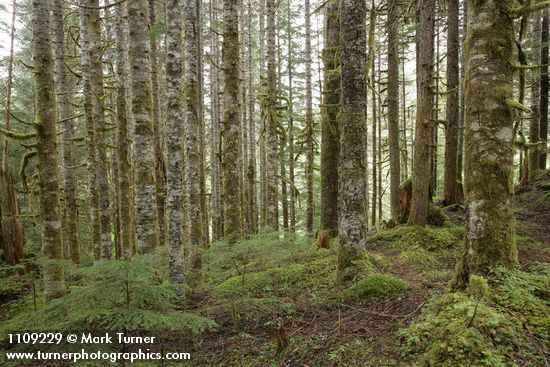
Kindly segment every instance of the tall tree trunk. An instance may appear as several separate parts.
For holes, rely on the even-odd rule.
[[[159,246],[159,226],[156,195],[156,181],[155,172],[150,168],[156,166],[152,106],[152,92],[150,66],[150,54],[147,30],[148,20],[148,6],[146,0],[133,0],[127,3],[128,13],[129,41],[129,53],[131,76],[132,111],[134,119],[134,162],[135,168],[137,248],[139,253],[147,253]]]
[[[388,32],[388,87],[387,96],[388,100],[387,104],[388,114],[388,136],[390,167],[390,200],[391,216],[393,220],[397,221],[401,214],[399,185],[400,187],[400,152],[399,141],[400,137],[399,132],[399,55],[398,43],[399,11],[397,0],[390,0],[388,5],[389,9],[387,28]]]
[[[167,159],[166,171],[167,177],[167,205],[169,264],[169,278],[171,283],[181,287],[184,281],[184,274],[183,245],[184,235],[183,231],[184,225],[183,209],[184,203],[183,176],[184,163],[183,154],[183,132],[185,123],[182,96],[182,68],[181,57],[182,47],[181,40],[182,32],[181,21],[182,17],[181,10],[181,0],[167,0],[166,7],[167,30],[166,39],[167,56],[166,63],[166,100],[167,104],[166,113],[165,147]]]
[[[267,39],[267,101],[266,106],[267,110],[266,129],[266,208],[266,225],[272,230],[278,230],[278,215],[277,164],[278,160],[277,155],[277,143],[278,139],[277,134],[277,120],[276,116],[277,102],[277,83],[276,60],[276,45],[275,41],[276,31],[275,25],[276,13],[276,7],[275,0],[266,0],[266,11],[267,25],[266,29]]]
[[[224,146],[223,157],[224,209],[224,235],[231,244],[242,237],[242,226],[240,174],[241,170],[239,166],[240,148],[240,117],[239,94],[240,90],[239,67],[239,27],[238,0],[224,0],[224,37],[222,51],[224,74],[224,107],[223,130],[223,140]]]
[[[409,163],[407,127],[408,118],[407,120],[406,91],[406,81],[407,83],[405,72],[406,57],[405,52],[406,45],[405,42],[401,42],[401,50],[402,54],[400,64],[401,62],[401,72],[402,82],[401,87],[402,121],[403,137],[402,158],[401,172],[402,174],[401,181],[406,181],[409,177],[409,173],[408,169]]]
[[[85,123],[87,134],[87,155],[88,161],[87,166],[89,182],[88,183],[90,195],[90,213],[91,235],[91,241],[94,257],[94,262],[100,261],[101,257],[101,228],[100,217],[99,196],[97,186],[97,163],[96,140],[96,132],[94,128],[94,116],[91,83],[91,60],[88,30],[88,20],[86,6],[86,0],[81,0],[81,6],[79,10],[80,30],[81,66],[82,72],[82,85],[84,100]]]
[[[458,0],[447,0],[447,12],[448,16],[447,35],[447,76],[446,115],[447,127],[446,131],[445,152],[444,193],[444,201],[445,205],[457,204],[457,181],[458,177],[457,173],[458,143],[459,107],[459,52],[460,48],[459,35],[459,4]]]
[[[289,168],[290,194],[290,230],[294,233],[296,229],[296,199],[297,193],[295,187],[295,173],[294,150],[294,122],[293,115],[294,111],[293,106],[293,70],[292,63],[293,65],[292,38],[292,1],[288,0],[288,13],[287,32],[288,52],[287,59],[288,81],[289,92],[288,96],[290,104],[288,114],[288,154]]]
[[[460,61],[461,72],[460,81],[460,106],[459,111],[458,134],[458,141],[457,164],[457,177],[458,181],[462,182],[464,150],[464,123],[465,107],[464,103],[465,101],[463,79],[464,81],[465,69],[465,57],[464,52],[462,49]],[[467,5],[468,1],[462,1],[463,9],[462,28],[461,41],[463,45],[466,39],[467,33],[467,13],[468,9]]]
[[[265,103],[261,103],[261,118],[262,130],[260,136],[260,211],[260,227],[264,228],[267,223],[267,172],[266,168],[267,164],[267,126],[266,119],[263,117],[267,114]],[[260,79],[265,78],[266,76],[266,66],[265,59],[266,55],[265,50],[266,29],[265,25],[266,15],[266,0],[260,0],[259,3],[259,47]],[[260,84],[260,90],[261,94],[267,94],[267,83],[262,81]]]
[[[373,58],[371,73],[371,82],[373,86],[372,101],[372,125],[373,129],[372,134],[372,198],[371,226],[375,227],[377,222],[377,216],[378,190],[378,180],[377,175],[379,174],[377,166],[377,161],[378,157],[377,153],[378,149],[377,130],[377,110],[378,112],[377,103],[377,97],[374,91],[374,86],[377,80],[376,75],[376,63]],[[370,50],[370,52],[374,52],[374,50]]]
[[[117,93],[116,98],[117,134],[118,180],[117,184],[119,188],[120,245],[122,258],[126,260],[132,257],[134,250],[135,229],[133,226],[133,202],[131,172],[131,159],[129,147],[129,142],[130,138],[129,131],[129,118],[127,102],[128,94],[127,87],[128,71],[127,58],[128,54],[126,49],[127,41],[126,29],[127,24],[126,17],[125,4],[117,4],[117,10],[116,33],[116,85]]]
[[[340,176],[339,226],[340,246],[338,252],[337,275],[340,281],[350,280],[354,277],[353,263],[364,249],[366,236],[365,217],[366,187],[366,164],[365,160],[366,146],[366,127],[367,109],[365,68],[366,62],[366,5],[364,0],[341,0],[340,5],[341,76],[340,155]]]
[[[4,257],[8,264],[16,264],[23,256],[24,236],[20,218],[19,216],[20,212],[17,200],[17,193],[15,189],[15,178],[9,169],[9,157],[8,140],[6,136],[3,140],[2,164],[0,171],[0,241],[4,250]],[[12,15],[10,35],[10,44],[8,64],[8,71],[5,102],[5,130],[10,131],[11,106],[13,71],[16,10],[16,0],[14,0],[12,6]]]
[[[212,102],[211,113],[210,147],[211,151],[210,157],[211,175],[211,207],[212,229],[212,239],[220,239],[223,235],[222,221],[221,186],[220,162],[221,158],[220,145],[220,130],[219,126],[220,122],[220,84],[219,67],[220,63],[219,50],[219,38],[216,32],[218,20],[218,4],[217,0],[211,0],[210,17],[210,28],[216,31],[211,32],[211,45],[212,59],[210,76],[211,86],[211,90],[210,97]]]
[[[430,148],[432,129],[432,112],[433,100],[432,96],[434,47],[434,28],[435,2],[428,0],[419,0],[419,29],[417,34],[417,110],[414,149],[414,168],[412,180],[412,202],[409,223],[417,225],[425,225],[427,221],[429,198],[430,174]]]
[[[152,101],[152,115],[154,131],[155,167],[156,191],[157,208],[159,228],[159,244],[165,243],[166,235],[165,189],[165,178],[164,174],[165,168],[165,164],[162,152],[162,130],[159,91],[160,93],[159,80],[159,72],[157,35],[153,34],[149,37],[150,41],[150,46]],[[149,0],[149,21],[150,27],[154,27],[157,23],[156,8],[156,0]]]
[[[92,96],[93,116],[95,135],[96,163],[96,171],[100,221],[101,235],[101,261],[110,261],[112,249],[110,207],[109,190],[107,164],[105,129],[105,121],[103,101],[104,97],[103,76],[103,66],[100,17],[99,12],[99,0],[88,0],[86,11],[88,30],[88,34],[90,61],[90,84]]]
[[[311,21],[310,2],[309,0],[305,0],[305,60],[306,82],[306,156],[306,177],[307,197],[306,220],[306,226],[307,232],[311,234],[313,231],[313,217],[314,213],[313,202],[313,163],[314,158],[313,153],[313,121],[312,98],[312,75],[311,65],[312,61],[311,56]]]
[[[338,115],[340,111],[340,74],[339,70],[340,60],[339,54],[340,48],[340,27],[338,15],[338,2],[329,2],[325,10],[325,47],[323,51],[324,70],[323,103],[321,111],[322,136],[321,153],[321,161],[320,190],[321,194],[320,211],[320,235],[327,235],[331,238],[338,236],[338,195],[339,159],[340,139],[338,121]]]
[[[73,143],[74,133],[73,110],[71,102],[72,96],[74,91],[72,82],[69,78],[69,70],[65,64],[64,15],[64,6],[62,0],[55,0],[53,13],[55,24],[55,49],[57,84],[57,89],[59,112],[59,116],[60,120],[64,121],[61,127],[63,135],[61,142],[61,149],[64,203],[64,211],[63,218],[65,257],[76,263],[80,263],[80,247],[78,233],[78,209],[76,201],[76,185],[74,169],[75,165],[74,148]]]
[[[549,8],[543,10],[542,24],[541,43],[542,47],[541,52],[541,63],[543,66],[541,70],[541,79],[540,112],[541,116],[540,123],[540,129],[539,133],[541,141],[545,142],[540,147],[539,169],[546,170],[547,152],[546,154],[548,135],[548,111],[549,89],[549,69],[548,65],[549,61],[549,49],[548,44],[549,40],[550,12]]]
[[[253,15],[252,10],[252,1],[248,0],[248,25],[247,23],[248,30],[247,65],[248,95],[247,99],[248,105],[248,134],[249,141],[248,146],[249,148],[247,173],[248,185],[248,207],[249,215],[248,232],[251,234],[257,233],[258,227],[257,189],[256,182],[256,135],[255,112],[254,77],[253,48],[253,43],[252,39],[253,35],[252,20]]]
[[[455,286],[464,287],[472,274],[487,275],[491,268],[501,265],[511,267],[517,266],[517,252],[514,241],[513,176],[513,117],[510,103],[513,97],[514,33],[513,20],[508,13],[511,1],[489,0],[481,2],[469,0],[468,24],[469,28],[465,51],[467,67],[465,77],[465,122],[466,126],[465,143],[466,150],[465,163],[465,191],[468,202],[464,253],[456,273]],[[498,46],[498,52],[493,48]]]
[[[531,116],[529,131],[529,139],[531,144],[537,144],[540,140],[540,127],[541,113],[540,109],[541,95],[541,73],[539,68],[537,67],[531,70],[532,75],[531,92]],[[541,46],[541,38],[542,34],[541,23],[542,19],[541,15],[541,11],[536,11],[533,15],[532,44],[533,52],[531,52],[531,60],[533,65],[541,65],[541,52],[538,51]],[[540,160],[540,151],[538,145],[533,145],[528,151],[529,180],[537,176]]]
[[[202,247],[204,243],[201,204],[200,172],[201,159],[199,141],[199,83],[198,60],[198,49],[197,44],[199,31],[196,7],[196,0],[185,0],[184,8],[185,48],[186,52],[184,60],[185,64],[184,89],[186,124],[186,141],[185,146],[187,163],[186,168],[187,178],[189,226],[190,234],[190,252],[191,268],[197,270],[202,267]]]
[[[42,227],[42,249],[43,255],[47,261],[43,266],[44,290],[46,301],[61,297],[65,292],[64,270],[63,266],[59,261],[63,260],[63,249],[59,192],[59,168],[57,158],[56,104],[55,97],[54,64],[50,31],[50,16],[51,2],[46,0],[33,0],[32,5],[33,47],[34,60],[36,107],[35,127],[37,140],[36,151],[37,149],[39,177],[40,212]]]

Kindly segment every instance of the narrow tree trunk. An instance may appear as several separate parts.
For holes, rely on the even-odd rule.
[[[463,83],[465,72],[465,57],[464,52],[462,49],[460,63],[461,70],[460,83],[460,106],[459,111],[458,134],[458,141],[457,164],[457,177],[458,181],[462,182],[464,150],[464,122],[465,108],[464,101],[465,103],[464,92],[464,83]],[[467,11],[468,9],[467,4],[467,0],[462,2],[463,8],[462,29],[461,40],[463,46],[467,35]]]
[[[513,19],[508,14],[510,1],[488,0],[481,2],[469,0],[468,23],[469,27],[466,48],[465,100],[466,104],[465,117],[466,130],[465,139],[466,154],[465,161],[465,189],[468,202],[464,255],[457,270],[454,286],[465,287],[471,274],[486,275],[495,266],[513,267],[517,265],[517,252],[514,241],[513,176],[513,118],[510,103],[513,97],[514,33]],[[498,46],[498,52],[493,48]]]
[[[122,259],[126,260],[130,259],[133,254],[135,233],[135,229],[132,224],[133,202],[131,172],[131,160],[129,148],[129,121],[127,101],[128,93],[127,89],[128,67],[126,60],[128,55],[126,47],[127,43],[126,26],[127,26],[125,4],[117,4],[116,36],[116,85],[117,93],[116,98],[117,134],[118,180],[117,184],[119,189],[120,246]]]
[[[529,142],[532,144],[537,144],[540,140],[540,127],[541,113],[540,109],[541,93],[541,73],[539,68],[537,67],[531,70],[532,74],[531,93],[531,116],[529,131]],[[541,38],[542,34],[541,23],[542,19],[541,15],[541,11],[536,11],[533,15],[532,44],[531,61],[533,65],[541,65],[541,52],[538,51],[541,46]],[[538,145],[534,145],[528,150],[529,175],[529,179],[533,179],[537,175],[540,162],[540,151]]]
[[[311,65],[312,61],[311,56],[311,39],[310,2],[309,0],[305,0],[305,60],[306,82],[306,177],[307,197],[306,220],[306,226],[307,232],[311,234],[313,231],[313,216],[314,214],[313,201],[313,132],[312,89],[312,74]]]
[[[147,31],[148,19],[148,8],[146,0],[133,0],[127,3],[128,11],[129,45],[129,53],[131,76],[132,111],[134,119],[134,162],[135,168],[137,248],[139,253],[147,253],[159,246],[159,226],[156,195],[156,184],[155,171],[151,168],[156,166],[152,106],[152,92],[150,66],[150,54]]]
[[[276,117],[277,99],[277,83],[276,60],[276,45],[275,41],[276,31],[275,25],[276,13],[276,7],[275,0],[266,0],[266,9],[267,25],[266,29],[267,39],[267,101],[266,106],[267,110],[266,129],[266,219],[266,225],[272,230],[278,230],[278,208],[277,157],[277,121]]]
[[[459,35],[459,4],[458,0],[447,0],[448,27],[447,30],[447,76],[446,115],[447,127],[446,131],[445,152],[444,193],[444,205],[451,205],[457,203],[457,182],[458,178],[457,171],[458,164],[457,160],[458,156],[459,95],[459,52],[460,48]]]
[[[340,175],[339,226],[340,246],[338,252],[337,274],[340,281],[352,280],[354,275],[353,263],[364,249],[366,233],[365,222],[366,182],[366,164],[365,160],[366,144],[366,91],[365,67],[366,63],[366,3],[361,0],[341,0],[340,5],[341,78],[340,157]]]
[[[50,16],[51,2],[46,0],[34,0],[32,4],[33,48],[34,59],[36,107],[35,127],[37,140],[36,151],[37,149],[39,177],[40,212],[42,227],[42,249],[43,255],[47,262],[43,265],[44,290],[46,301],[61,297],[65,292],[64,270],[62,265],[59,261],[63,260],[63,249],[59,192],[59,168],[57,158],[56,104],[55,97],[54,64],[50,31]]]
[[[399,119],[399,61],[398,38],[399,14],[398,4],[397,0],[389,0],[389,13],[387,22],[388,38],[388,89],[387,93],[388,103],[387,107],[388,111],[388,136],[390,167],[390,200],[391,216],[393,220],[397,221],[401,214],[400,195],[399,187],[400,185],[400,174]]]
[[[256,139],[255,110],[254,77],[253,48],[252,7],[252,1],[248,0],[248,25],[247,23],[248,30],[247,65],[248,95],[247,99],[248,105],[248,134],[249,141],[248,146],[249,148],[247,174],[248,186],[248,204],[249,217],[248,230],[251,235],[257,233],[258,227],[257,189],[256,182]]]
[[[407,125],[408,119],[407,121],[406,90],[406,78],[405,71],[406,57],[405,50],[406,46],[404,41],[402,43],[401,68],[401,75],[402,79],[401,90],[402,117],[403,140],[402,157],[401,173],[402,173],[401,181],[404,181],[409,178],[409,169],[408,171],[409,161],[408,146]]]
[[[181,40],[182,32],[181,21],[182,17],[181,10],[181,0],[167,0],[166,7],[167,30],[166,39],[167,56],[166,63],[166,117],[165,148],[167,159],[166,171],[167,177],[167,201],[169,268],[169,278],[171,283],[181,287],[184,281],[183,241],[184,237],[183,230],[184,226],[183,209],[184,204],[183,173],[184,164],[183,155],[183,132],[185,123],[182,96],[182,70],[181,55],[182,47]]]
[[[539,169],[544,170],[546,169],[547,154],[546,149],[547,149],[548,131],[548,114],[549,84],[550,84],[548,75],[549,71],[548,62],[549,64],[549,49],[548,44],[549,40],[550,12],[549,8],[543,10],[542,24],[541,43],[542,47],[541,52],[541,63],[543,66],[541,70],[541,79],[540,112],[541,116],[540,123],[540,129],[539,133],[541,141],[545,142],[540,147]]]
[[[378,149],[377,130],[377,110],[378,112],[377,103],[377,97],[374,91],[374,86],[377,80],[376,75],[376,63],[373,58],[371,73],[371,82],[373,86],[372,101],[372,125],[373,129],[372,134],[372,200],[371,225],[375,228],[377,221],[377,213],[378,191],[378,177],[377,179],[378,172],[377,161],[378,157],[377,153]],[[374,50],[369,51],[373,52]]]
[[[321,111],[322,136],[321,151],[321,163],[320,190],[321,194],[320,213],[320,237],[327,235],[329,239],[338,236],[338,204],[339,182],[338,178],[340,141],[338,118],[340,110],[340,73],[339,69],[340,61],[339,53],[340,49],[340,27],[338,15],[338,2],[330,2],[325,8],[325,47],[323,51],[324,70],[323,103]]]
[[[239,168],[240,144],[240,116],[239,95],[240,91],[239,66],[239,27],[238,0],[224,0],[224,38],[222,51],[224,74],[224,101],[223,140],[224,146],[223,157],[224,209],[224,235],[231,244],[242,237],[242,223],[240,181],[241,166]]]
[[[419,5],[420,10],[419,29],[417,35],[417,110],[414,149],[414,168],[412,182],[412,202],[409,223],[417,225],[425,225],[427,221],[429,198],[430,174],[430,146],[432,130],[432,110],[433,102],[432,93],[433,81],[434,33],[435,2],[429,0],[420,0]]]
[[[293,104],[293,65],[292,28],[292,1],[288,0],[288,13],[287,32],[288,52],[287,59],[288,81],[289,92],[288,96],[290,104],[288,114],[288,142],[289,180],[291,185],[290,190],[290,228],[292,233],[294,233],[296,229],[296,199],[297,193],[295,187],[295,173],[294,150],[294,122],[293,115],[294,111]],[[335,228],[337,225],[336,221]]]

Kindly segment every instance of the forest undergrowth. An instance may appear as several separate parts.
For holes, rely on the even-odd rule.
[[[494,366],[546,366],[550,358],[550,244],[547,230],[550,226],[549,205],[545,198],[550,190],[547,178],[543,177],[517,192],[518,233],[517,240],[521,269],[510,272],[497,268],[487,279],[473,276],[465,292],[450,292],[447,286],[462,250],[464,230],[461,225],[465,218],[462,210],[446,211],[449,217],[440,228],[403,226],[370,233],[366,255],[354,264],[359,274],[351,284],[336,286],[336,240],[326,249],[316,249],[314,240],[300,234],[266,233],[233,244],[214,242],[204,254],[202,276],[187,274],[186,298],[183,306],[167,281],[166,249],[162,247],[152,254],[138,256],[130,262],[113,261],[107,264],[79,269],[67,268],[70,293],[44,306],[35,269],[30,260],[16,268],[3,268],[4,275],[11,271],[14,275],[2,283],[2,334],[21,329],[72,331],[124,331],[133,335],[155,334],[160,342],[147,348],[190,352],[193,360],[170,366]],[[104,348],[108,351],[129,351],[136,347],[114,344]],[[158,366],[149,361],[138,366]]]

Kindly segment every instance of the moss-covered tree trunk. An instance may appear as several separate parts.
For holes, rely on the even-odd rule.
[[[167,203],[169,264],[169,278],[171,283],[182,286],[184,279],[183,243],[184,237],[184,220],[183,216],[184,210],[183,170],[184,166],[183,151],[184,109],[182,98],[182,70],[181,55],[182,49],[181,0],[168,0],[166,4],[166,18],[167,22],[166,37],[166,49],[167,53],[166,66],[166,114],[165,145],[166,153]]]
[[[260,148],[260,191],[259,195],[260,219],[260,228],[266,227],[267,213],[267,145],[267,127],[265,119],[263,116],[267,113],[265,103],[262,103],[260,114],[262,116],[261,121]],[[266,56],[265,50],[266,40],[266,29],[265,25],[266,15],[266,0],[260,0],[258,12],[259,18],[259,67],[261,83],[260,84],[260,93],[265,95],[267,92],[267,83],[264,81],[266,77],[266,64],[265,60]]]
[[[540,150],[539,163],[539,169],[544,170],[546,169],[547,154],[548,126],[549,90],[550,83],[548,75],[549,69],[548,65],[549,63],[549,44],[550,10],[544,8],[542,18],[541,47],[541,64],[543,65],[541,69],[541,79],[540,112],[541,116],[540,121],[539,136],[541,141],[546,142],[539,146]]]
[[[241,114],[239,100],[240,87],[239,70],[239,27],[238,0],[224,0],[224,36],[222,52],[224,75],[224,106],[223,129],[223,178],[224,192],[223,196],[224,202],[224,235],[229,242],[234,242],[242,237],[242,226],[240,174],[241,170],[239,164],[240,158],[240,118]]]
[[[275,25],[276,17],[276,5],[275,0],[266,0],[266,16],[267,22],[266,31],[267,53],[267,95],[266,108],[267,108],[266,129],[266,226],[273,230],[278,230],[278,192],[277,167],[278,159],[277,120],[276,116],[277,102],[277,83],[276,60],[276,29]]]
[[[414,168],[412,178],[412,200],[409,224],[426,225],[427,219],[429,202],[430,170],[430,157],[433,126],[432,120],[433,92],[432,94],[433,82],[434,33],[435,1],[429,0],[419,0],[419,27],[416,38],[417,50],[417,108],[414,150]]]
[[[116,88],[117,146],[118,168],[117,183],[119,191],[119,207],[120,229],[120,244],[122,259],[128,260],[133,254],[135,235],[135,230],[132,219],[134,208],[133,202],[131,172],[131,166],[129,126],[129,119],[127,101],[128,96],[127,85],[128,74],[127,55],[127,36],[125,31],[127,23],[126,17],[125,4],[118,4],[116,12],[117,17],[116,26]]]
[[[89,47],[88,22],[88,18],[86,10],[86,4],[87,0],[81,0],[81,6],[79,10],[80,43],[81,55],[82,84],[83,96],[83,103],[85,119],[87,154],[88,187],[90,198],[90,215],[91,241],[95,263],[101,260],[101,228],[100,217],[99,196],[97,188],[97,163],[96,141],[94,123],[93,100],[92,95],[90,67],[91,69],[91,59]]]
[[[529,128],[529,140],[531,144],[537,144],[540,139],[540,125],[541,113],[540,109],[541,87],[541,75],[540,68],[536,67],[530,71],[532,76],[531,83],[531,112]],[[532,26],[532,42],[531,63],[534,65],[541,65],[541,53],[539,50],[541,46],[542,20],[541,11],[537,11],[533,13]],[[533,178],[537,175],[540,161],[540,150],[538,145],[534,145],[528,150],[529,179]]]
[[[337,274],[340,281],[352,279],[354,272],[350,271],[353,267],[353,263],[364,249],[366,233],[365,218],[366,186],[366,146],[367,90],[365,70],[366,60],[366,3],[361,0],[340,0],[341,79],[340,149],[339,227],[340,245],[338,252]]]
[[[99,10],[99,0],[89,0],[85,3],[87,6],[85,10],[87,18],[90,62],[90,87],[92,95],[93,119],[95,133],[96,166],[96,170],[99,210],[99,216],[101,235],[101,249],[100,256],[102,261],[110,260],[112,249],[110,207],[109,188],[107,166],[105,123],[103,100],[105,98],[103,82],[103,46],[101,40],[101,28]]]
[[[467,213],[464,255],[457,269],[455,286],[463,286],[467,284],[471,274],[486,275],[492,267],[500,265],[511,267],[517,266],[517,252],[514,241],[513,186],[513,112],[512,108],[514,51],[514,32],[513,21],[509,15],[508,10],[513,1],[486,0],[482,2],[469,0],[468,5],[468,34],[465,47],[466,67],[465,84],[465,191],[467,202]]]
[[[131,79],[132,110],[134,121],[134,159],[136,202],[136,221],[137,249],[139,253],[147,253],[159,246],[159,230],[156,195],[156,181],[154,168],[156,164],[154,142],[154,129],[152,117],[152,90],[150,74],[150,52],[148,38],[148,7],[147,0],[133,0],[127,3],[128,15],[130,72]]]
[[[212,58],[210,77],[211,116],[210,131],[210,142],[211,148],[210,161],[211,173],[210,177],[211,181],[211,205],[212,239],[220,239],[223,235],[223,228],[222,191],[221,168],[220,164],[221,160],[220,141],[220,112],[221,108],[220,99],[220,66],[219,37],[218,32],[211,32],[211,43],[210,43]],[[218,0],[212,0],[210,11],[210,27],[217,31],[218,27]]]
[[[314,161],[313,142],[313,137],[314,133],[313,128],[312,90],[312,73],[311,66],[312,62],[311,55],[311,26],[310,1],[306,0],[304,9],[305,13],[305,55],[306,89],[305,93],[306,103],[306,128],[306,189],[307,193],[306,222],[306,231],[311,234],[313,231],[314,202],[313,204],[313,165]]]
[[[184,90],[186,125],[185,133],[186,139],[185,145],[186,153],[186,172],[188,196],[188,222],[190,234],[190,252],[191,268],[196,270],[201,268],[202,248],[204,243],[201,207],[200,170],[199,133],[199,83],[198,60],[198,50],[197,43],[199,30],[195,0],[185,0],[184,8],[185,50],[185,63]]]
[[[460,49],[459,34],[459,4],[458,0],[447,0],[447,7],[448,20],[447,29],[447,75],[446,116],[447,124],[445,146],[444,194],[444,201],[445,205],[457,204],[457,182],[458,178],[457,171],[458,164],[457,160],[458,156],[458,136],[459,114],[459,53]]]
[[[252,5],[252,1],[249,0],[247,6],[247,20],[248,36],[247,41],[248,45],[247,50],[247,77],[248,83],[247,87],[248,119],[247,123],[248,127],[248,146],[249,150],[246,175],[248,183],[248,201],[247,205],[249,214],[248,228],[248,232],[252,234],[257,233],[258,227],[257,187],[256,182],[256,167],[257,163],[256,156],[256,138],[255,107],[254,78],[253,45],[253,33],[252,20],[253,16]]]
[[[149,0],[149,24],[152,31],[150,35],[151,65],[152,106],[152,114],[154,130],[155,161],[156,196],[159,227],[159,241],[161,244],[165,243],[166,233],[165,190],[166,192],[165,173],[165,164],[163,154],[163,146],[162,139],[163,129],[161,115],[160,88],[159,83],[159,72],[158,41],[159,35],[157,30],[157,0]]]
[[[399,141],[400,137],[399,132],[399,53],[398,46],[399,10],[397,0],[390,0],[388,4],[388,18],[387,22],[388,40],[388,92],[387,96],[388,126],[388,138],[390,165],[390,202],[391,216],[393,220],[397,221],[401,213],[399,184],[400,186],[400,152]]]
[[[326,235],[330,238],[338,236],[338,174],[340,141],[339,136],[338,116],[340,109],[340,72],[339,68],[340,56],[340,27],[338,13],[338,1],[328,3],[325,9],[325,47],[322,54],[324,63],[323,104],[321,110],[321,125],[322,133],[321,154],[320,187],[321,198],[320,205],[320,235]]]
[[[289,1],[287,11],[288,20],[287,25],[287,40],[288,48],[287,53],[288,89],[288,96],[290,105],[288,112],[288,148],[289,176],[288,178],[291,186],[290,189],[290,214],[290,228],[291,232],[295,232],[296,228],[296,203],[295,174],[294,149],[294,121],[293,114],[294,110],[293,105],[293,55],[292,32],[292,5],[290,0]]]
[[[74,137],[74,120],[73,118],[74,110],[72,106],[72,98],[74,90],[73,85],[70,79],[70,72],[65,64],[65,46],[64,5],[62,0],[55,0],[54,4],[53,13],[55,24],[55,50],[59,115],[60,120],[64,121],[61,126],[63,137],[61,141],[61,149],[64,207],[63,219],[64,225],[64,235],[65,257],[70,259],[76,263],[80,263],[80,248],[78,232],[78,209],[76,199],[75,159],[73,139]]]
[[[40,212],[42,231],[42,250],[45,261],[43,267],[44,289],[46,301],[61,297],[65,292],[64,270],[62,265],[59,261],[63,260],[63,248],[59,191],[59,169],[57,155],[56,103],[55,94],[54,67],[54,59],[52,53],[52,43],[50,31],[50,18],[51,2],[47,0],[33,0],[32,5],[33,46],[36,108],[35,127],[37,139],[36,147],[38,160],[39,182]]]

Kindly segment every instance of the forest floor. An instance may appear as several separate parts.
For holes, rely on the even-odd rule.
[[[432,297],[444,291],[452,275],[456,261],[462,249],[464,209],[448,213],[452,221],[443,228],[430,228],[426,229],[403,227],[370,234],[367,256],[363,265],[365,274],[379,274],[379,281],[347,289],[335,287],[335,243],[327,250],[316,250],[312,240],[301,238],[271,238],[267,235],[229,246],[219,243],[214,244],[207,254],[205,272],[216,274],[206,288],[199,287],[190,300],[190,310],[215,320],[220,326],[218,331],[205,334],[188,346],[193,356],[193,366],[359,366],[367,367],[407,366],[407,357],[401,354],[399,330],[408,326]],[[550,192],[550,174],[546,174],[525,187],[518,189],[516,197],[517,243],[521,268],[526,271],[535,263],[550,263],[550,200],[542,201],[543,197]],[[396,280],[402,280],[406,286],[401,288]]]
[[[160,248],[157,254],[137,256],[132,262],[114,262],[99,266],[83,266],[69,276],[70,293],[49,308],[39,303],[37,312],[33,312],[33,296],[26,285],[27,294],[12,302],[0,305],[0,321],[5,322],[22,317],[17,325],[30,325],[42,319],[50,319],[54,325],[73,331],[71,325],[90,324],[91,316],[110,322],[133,322],[133,315],[143,315],[149,324],[157,326],[161,323],[204,325],[204,320],[193,320],[191,315],[199,315],[217,323],[215,328],[195,327],[196,333],[162,332],[163,350],[189,352],[192,360],[175,364],[143,362],[135,365],[143,367],[160,366],[308,367],[343,366],[370,367],[411,366],[403,345],[407,338],[426,338],[426,331],[403,331],[446,290],[463,247],[465,210],[446,211],[448,218],[442,227],[399,227],[370,233],[366,255],[356,263],[358,275],[352,285],[336,286],[335,274],[337,241],[333,241],[328,249],[317,249],[315,240],[302,234],[276,233],[261,234],[234,244],[218,241],[204,252],[202,276],[187,274],[188,295],[185,307],[186,314],[180,314],[170,321],[166,319],[170,307],[162,304],[166,274],[166,247]],[[511,349],[520,353],[517,366],[546,366],[538,362],[550,360],[550,347],[530,332],[538,327],[544,329],[550,322],[548,315],[550,296],[544,284],[527,290],[542,289],[544,301],[529,309],[535,312],[523,318],[519,310],[533,304],[521,303],[530,293],[521,293],[515,283],[507,287],[515,293],[505,300],[521,301],[516,305],[501,307],[492,299],[484,306],[477,328],[464,328],[464,317],[474,320],[480,299],[455,298],[460,316],[447,313],[439,324],[435,316],[428,314],[428,335],[432,335],[432,325],[439,325],[444,334],[466,342],[457,349],[487,353],[501,342],[482,336],[481,344],[468,333],[481,331],[483,319],[500,327],[496,336],[523,331],[529,321],[535,320],[535,326],[527,334],[527,343]],[[518,188],[516,193],[517,243],[521,270],[539,272],[541,263],[550,272],[550,198],[550,171],[527,186]],[[113,300],[120,296],[120,288],[134,281],[133,309],[118,308]],[[490,362],[482,364],[455,363],[451,360],[437,366],[475,365],[506,366]],[[69,364],[34,361],[31,366],[64,366]],[[429,343],[442,344],[440,335],[430,339]],[[159,348],[159,345],[134,345],[135,348]],[[527,348],[532,352],[524,359],[522,354]],[[510,323],[501,315],[513,315]],[[442,353],[444,361],[448,347],[446,343]],[[124,346],[114,345],[114,350],[124,350]],[[7,281],[0,284],[6,289],[11,284]],[[146,313],[140,313],[139,307],[147,307]],[[154,304],[158,313],[148,311]],[[153,331],[140,327],[144,334]],[[457,324],[459,329],[446,329]],[[36,277],[32,284],[41,284]],[[0,349],[9,348],[5,343]]]

